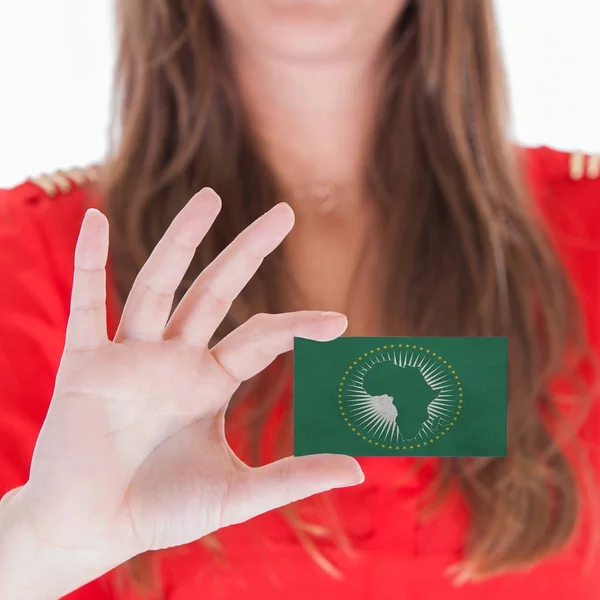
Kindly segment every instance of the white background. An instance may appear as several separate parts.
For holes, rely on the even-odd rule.
[[[0,0],[0,187],[15,185],[29,176],[72,166],[81,166],[101,160],[107,149],[107,132],[110,115],[111,87],[114,52],[112,0]],[[597,0],[495,0],[510,86],[513,117],[513,139],[528,145],[546,144],[567,150],[580,149],[600,153],[600,4]]]

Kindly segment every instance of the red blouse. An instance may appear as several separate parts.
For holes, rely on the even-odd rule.
[[[461,558],[469,515],[458,493],[453,493],[440,511],[427,521],[418,511],[424,502],[423,491],[436,472],[437,459],[431,459],[418,471],[411,470],[411,459],[359,458],[367,479],[362,485],[328,494],[343,524],[351,549],[327,538],[318,540],[319,551],[338,569],[340,576],[326,572],[306,551],[279,512],[274,511],[243,524],[226,528],[217,534],[225,555],[221,561],[203,545],[193,544],[164,554],[159,566],[166,600],[206,600],[226,598],[294,599],[307,598],[411,599],[449,598],[498,600],[527,598],[595,600],[600,599],[600,551],[589,553],[589,521],[564,551],[528,572],[499,576],[484,582],[454,586],[446,569]],[[0,495],[26,482],[34,445],[52,394],[54,378],[61,356],[68,313],[75,243],[85,208],[96,200],[87,189],[73,184],[70,190],[48,193],[31,181],[12,189],[0,191]],[[595,157],[568,154],[542,147],[522,150],[524,168],[540,210],[575,285],[583,308],[589,337],[595,349],[600,351],[600,175]],[[600,478],[600,397],[580,433],[597,474]],[[68,596],[69,600],[133,599],[117,592],[110,573]],[[323,506],[315,518],[331,526],[334,517]],[[117,311],[109,306],[109,328],[116,329]],[[291,386],[286,387],[280,405],[290,402]]]

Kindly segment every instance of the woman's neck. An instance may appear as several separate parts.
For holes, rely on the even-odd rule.
[[[376,108],[378,77],[374,66],[376,57],[330,62],[293,62],[245,53],[236,54],[234,49],[232,53],[235,74],[250,123],[269,164],[280,181],[289,201],[297,212],[326,212],[341,202],[347,210],[350,204],[364,200],[363,177]]]
[[[291,204],[296,214],[296,225],[281,248],[295,285],[290,288],[288,279],[282,282],[283,310],[311,309],[336,310],[346,313],[351,321],[348,331],[355,336],[380,331],[374,317],[379,314],[378,303],[382,265],[377,211],[364,187],[366,160],[369,152],[377,101],[378,75],[373,66],[376,57],[333,62],[305,63],[269,60],[248,53],[233,57],[238,85],[252,129],[270,166],[282,186],[285,200]]]

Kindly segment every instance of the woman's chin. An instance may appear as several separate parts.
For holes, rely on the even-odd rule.
[[[225,28],[234,40],[243,47],[254,52],[261,51],[280,58],[315,61],[346,57],[368,52],[371,47],[377,48],[395,22],[407,0],[381,0],[375,3],[370,0],[241,0],[234,3],[227,0],[212,0],[212,4]]]

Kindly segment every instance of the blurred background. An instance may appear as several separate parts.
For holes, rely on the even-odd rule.
[[[0,187],[14,186],[29,176],[73,166],[83,166],[101,160],[107,149],[107,135],[110,118],[112,73],[115,54],[113,23],[113,0],[1,0],[0,9]],[[524,145],[549,145],[566,150],[581,150],[600,153],[600,3],[596,0],[496,0],[496,10],[500,27],[510,89],[513,118],[513,138]]]

